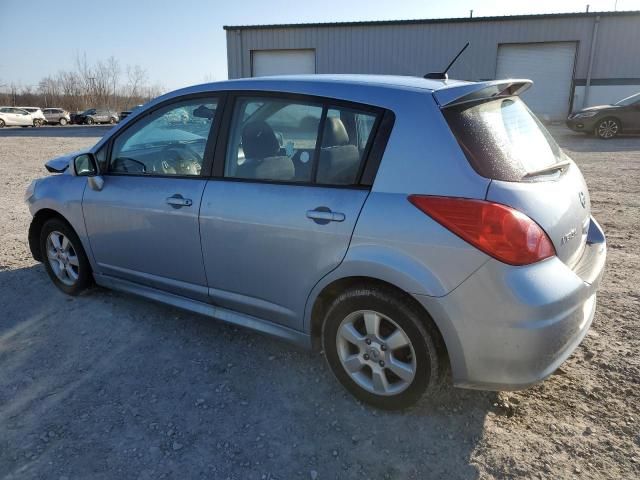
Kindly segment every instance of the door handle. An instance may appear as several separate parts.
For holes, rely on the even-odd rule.
[[[170,205],[174,208],[180,208],[186,206],[191,206],[193,202],[192,201],[191,199],[185,198],[181,195],[180,194],[176,194],[166,199],[166,203]]]
[[[312,220],[317,223],[322,225],[326,224],[330,222],[340,222],[344,221],[346,217],[344,213],[336,212],[331,211],[328,207],[318,207],[313,210],[308,210],[306,213],[306,217]]]

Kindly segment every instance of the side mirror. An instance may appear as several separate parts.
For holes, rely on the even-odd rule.
[[[85,153],[87,154],[82,154],[73,158],[72,163],[72,173],[76,176],[94,176],[98,174],[98,169],[97,162],[93,154],[89,153]]]

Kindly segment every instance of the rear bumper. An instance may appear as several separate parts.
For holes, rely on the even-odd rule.
[[[572,270],[556,257],[535,264],[522,267],[513,267],[492,259],[486,263],[450,294],[439,298],[415,295],[432,315],[443,335],[449,353],[454,384],[460,387],[493,390],[515,390],[525,388],[542,380],[554,372],[572,353],[587,333],[595,313],[596,291],[603,273],[606,254],[605,236],[598,224],[592,219],[587,245],[581,259]]]

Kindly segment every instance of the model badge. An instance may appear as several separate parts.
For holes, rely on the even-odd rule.
[[[561,245],[563,245],[565,244],[575,237],[577,233],[577,229],[573,228],[566,234],[561,237]]]
[[[579,196],[580,202],[583,208],[586,208],[586,197],[584,193],[584,192],[580,191],[579,194]]]

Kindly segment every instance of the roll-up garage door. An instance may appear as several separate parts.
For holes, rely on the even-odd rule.
[[[295,74],[315,74],[315,50],[311,49],[300,49],[298,50],[256,50],[252,51],[252,76],[256,77],[261,76]]]
[[[499,45],[497,61],[496,78],[527,78],[533,80],[534,84],[522,97],[527,103],[533,112],[543,119],[550,120],[563,120],[569,111],[569,105],[574,67],[576,47],[576,42],[551,42],[549,43],[512,44]]]

